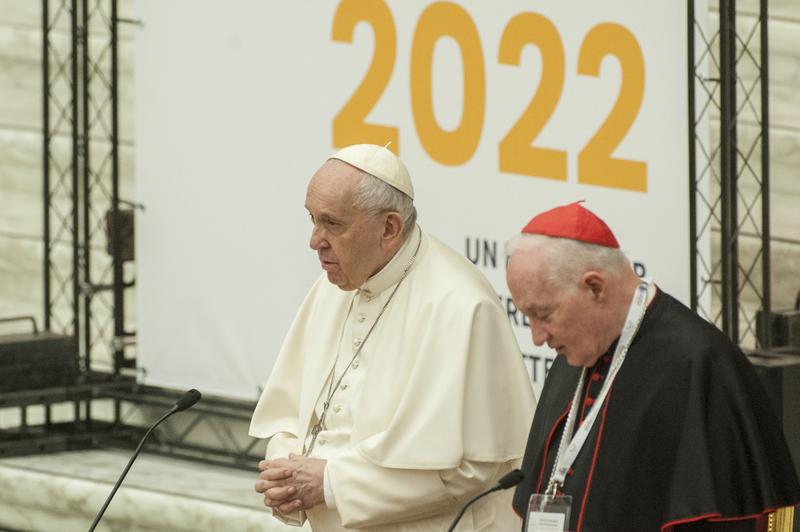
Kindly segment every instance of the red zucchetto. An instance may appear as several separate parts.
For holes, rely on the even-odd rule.
[[[580,205],[581,202],[575,202],[570,204],[557,207],[537,215],[528,222],[521,232],[529,234],[539,234],[554,237],[566,238],[612,248],[619,248],[619,244],[611,230],[602,220],[589,210]]]

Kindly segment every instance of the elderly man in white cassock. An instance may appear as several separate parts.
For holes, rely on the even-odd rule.
[[[343,149],[328,159],[309,181],[305,205],[312,222],[310,246],[317,254],[324,273],[311,288],[288,333],[252,418],[250,435],[270,439],[255,487],[278,520],[300,525],[307,518],[313,530],[444,531],[464,503],[519,465],[534,406],[532,390],[508,319],[491,285],[469,261],[426,233],[417,225],[412,183],[404,164],[385,147],[358,144]],[[483,498],[469,508],[456,531],[509,530],[517,527],[508,492],[499,492]]]

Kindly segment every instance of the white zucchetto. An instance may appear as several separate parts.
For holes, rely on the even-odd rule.
[[[363,171],[372,175],[404,193],[412,199],[414,198],[414,191],[410,176],[405,165],[396,155],[386,148],[371,144],[359,144],[346,147],[330,156],[330,159],[336,159],[347,163]]]

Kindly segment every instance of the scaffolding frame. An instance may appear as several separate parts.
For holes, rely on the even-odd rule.
[[[699,21],[694,0],[687,2],[690,25],[688,32],[689,105],[690,261],[690,295],[692,309],[717,326],[737,344],[747,348],[767,348],[771,347],[770,328],[756,322],[771,315],[770,214],[769,195],[769,96],[768,1],[759,0],[759,13],[736,14],[736,0],[717,0],[718,24],[705,26]],[[719,136],[708,135],[708,127],[714,121],[718,122]],[[743,244],[747,244],[747,253],[742,253]],[[703,252],[710,248],[710,256]]]

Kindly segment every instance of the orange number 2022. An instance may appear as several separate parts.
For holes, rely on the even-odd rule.
[[[418,137],[429,156],[442,164],[455,166],[466,163],[476,153],[483,127],[486,103],[485,70],[480,37],[473,20],[464,8],[452,2],[433,2],[420,16],[412,40],[410,83],[411,105]],[[605,21],[590,29],[580,46],[577,69],[579,75],[600,77],[600,64],[607,55],[616,56],[621,68],[621,83],[616,102],[604,122],[578,154],[578,183],[637,191],[647,191],[647,162],[613,157],[613,153],[633,126],[642,104],[645,84],[645,64],[641,49],[634,35],[626,27]],[[519,66],[522,49],[530,43],[541,53],[542,73],[537,87],[527,107],[498,144],[499,171],[559,180],[567,180],[567,152],[553,147],[534,146],[534,142],[554,113],[562,94],[566,74],[564,46],[556,26],[541,14],[526,12],[511,18],[501,37],[498,58],[499,64]],[[360,142],[382,144],[391,141],[390,148],[399,154],[399,132],[397,127],[367,123],[366,117],[379,100],[391,78],[396,55],[396,30],[392,14],[384,0],[341,0],[333,20],[333,41],[352,42],[354,27],[362,20],[371,26],[375,36],[372,64],[358,87],[333,120],[333,143],[336,148]],[[441,37],[450,37],[458,44],[462,58],[464,89],[461,121],[456,129],[448,131],[440,127],[435,118],[432,95],[433,56],[436,43]]]

